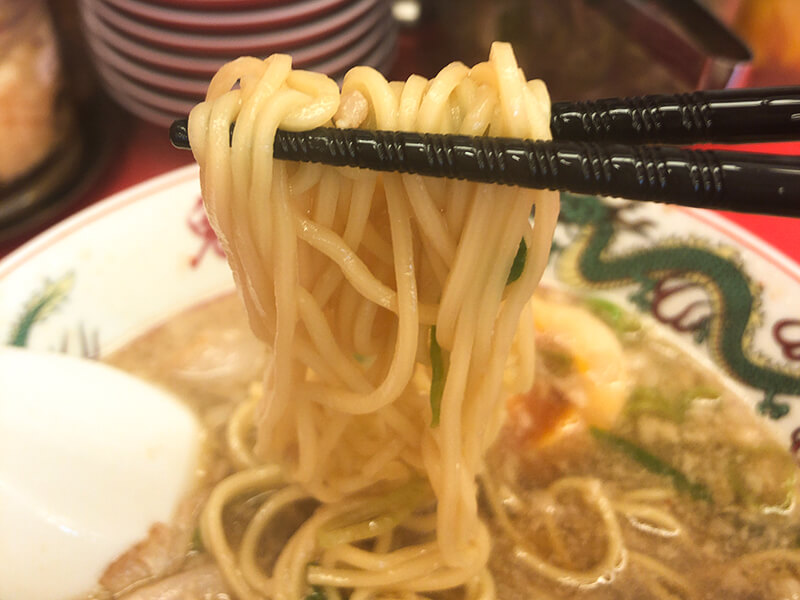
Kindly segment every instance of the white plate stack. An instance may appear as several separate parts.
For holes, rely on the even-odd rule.
[[[82,22],[97,69],[108,93],[132,113],[160,125],[167,125],[177,118],[185,117],[193,106],[203,99],[209,80],[222,64],[242,55],[265,57],[278,52],[293,55],[293,67],[325,73],[338,80],[354,65],[365,64],[386,72],[393,63],[397,30],[391,13],[391,0],[80,0]]]

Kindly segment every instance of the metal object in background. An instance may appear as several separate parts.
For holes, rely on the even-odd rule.
[[[588,4],[600,10],[609,21],[614,23],[623,35],[634,41],[655,61],[662,65],[680,81],[698,89],[718,89],[727,85],[737,65],[749,62],[752,58],[750,50],[733,31],[697,0],[599,0],[586,0]]]
[[[541,78],[546,82],[554,100],[597,98],[617,96],[683,92],[697,89],[725,87],[733,76],[741,73],[744,55],[729,51],[736,46],[736,38],[723,23],[701,8],[693,6],[694,19],[687,18],[678,8],[687,6],[687,0],[529,0],[428,0],[435,10],[430,25],[438,28],[448,47],[438,51],[447,60],[459,59],[468,64],[484,60],[492,40],[511,41],[521,67],[529,78]],[[713,22],[724,32],[706,38],[703,28]],[[697,17],[702,11],[707,13],[705,19]]]

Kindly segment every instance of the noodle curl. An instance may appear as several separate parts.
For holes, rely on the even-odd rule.
[[[530,299],[545,267],[558,212],[557,193],[276,161],[271,156],[276,129],[303,130],[321,126],[356,127],[549,139],[549,98],[541,81],[526,81],[508,44],[495,43],[488,61],[470,68],[454,62],[429,81],[417,76],[391,84],[372,68],[356,67],[346,75],[341,92],[334,81],[320,74],[292,70],[290,57],[242,58],[225,65],[212,80],[206,99],[189,116],[189,138],[200,169],[205,209],[225,251],[252,327],[271,352],[258,399],[241,407],[228,430],[230,453],[240,470],[216,487],[202,517],[202,535],[232,590],[241,598],[302,598],[318,586],[331,598],[421,598],[426,593],[462,586],[467,598],[493,598],[495,589],[486,565],[490,550],[489,532],[478,514],[476,477],[483,471],[483,456],[499,432],[508,395],[530,389],[534,370],[534,342]],[[268,573],[256,558],[261,534],[286,506],[310,498],[320,504],[289,540]],[[265,492],[266,499],[235,548],[220,526],[224,507],[249,490]],[[431,347],[441,347],[445,373],[433,372]],[[444,377],[440,401],[431,402],[431,383]],[[523,247],[522,273],[509,283],[509,274]],[[604,568],[613,568],[620,552],[614,548]]]

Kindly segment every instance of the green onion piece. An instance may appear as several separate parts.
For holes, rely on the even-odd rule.
[[[682,423],[685,419],[686,412],[693,399],[690,394],[682,394],[673,399],[668,398],[657,388],[637,386],[632,392],[625,406],[625,413],[629,416],[636,417],[642,415],[650,415],[659,417],[675,423]]]
[[[590,432],[598,440],[605,443],[629,457],[650,472],[668,477],[672,480],[673,485],[677,490],[687,493],[695,500],[702,500],[711,503],[713,499],[710,490],[702,483],[690,481],[684,474],[653,454],[631,442],[608,431],[591,426]]]
[[[643,414],[656,416],[679,424],[684,422],[688,410],[693,402],[700,398],[718,398],[720,393],[709,387],[700,385],[681,392],[674,397],[667,397],[657,388],[639,386],[633,390],[625,406],[625,413],[629,416],[636,417]]]
[[[618,334],[631,333],[637,331],[641,328],[640,322],[634,317],[615,304],[607,300],[599,298],[587,298],[584,302],[591,312],[607,324]]]
[[[330,530],[356,523],[384,513],[395,511],[406,506],[419,504],[431,492],[429,487],[422,479],[414,479],[394,489],[383,494],[364,498],[365,502],[349,511],[345,514],[329,521],[324,528]]]
[[[321,549],[328,549],[339,545],[348,544],[367,539],[374,538],[395,528],[411,514],[411,508],[400,509],[351,525],[331,530],[320,531],[318,535],[318,542]]]
[[[305,600],[327,600],[327,597],[323,588],[319,586],[312,586],[312,591],[305,596]]]
[[[754,448],[742,449],[728,461],[727,475],[736,503],[752,509],[775,511],[787,511],[793,505],[796,487],[796,474],[797,470],[791,455],[778,445],[771,444]]]
[[[642,415],[654,415],[665,418],[671,421],[679,422],[683,420],[683,416],[678,408],[670,404],[667,399],[659,389],[650,387],[637,386],[632,391],[625,406],[625,413],[629,416],[636,417]]]
[[[507,285],[517,280],[521,275],[524,268],[527,256],[527,245],[523,237],[520,242],[518,249],[509,272],[506,284]]]
[[[752,495],[746,485],[742,474],[740,470],[740,465],[737,465],[733,460],[729,460],[726,471],[728,482],[734,495],[734,502],[743,505],[751,505],[753,500]]]
[[[431,371],[430,403],[432,412],[431,427],[437,427],[439,423],[441,404],[446,376],[446,369],[443,352],[436,338],[436,327],[432,325],[430,333],[430,351]]]
[[[701,384],[690,388],[681,393],[681,398],[685,401],[690,402],[699,399],[719,399],[721,395],[719,391],[713,387]]]
[[[204,550],[204,546],[200,527],[199,526],[194,529],[192,537],[191,544],[191,550],[193,551],[200,552]]]
[[[360,507],[356,508],[350,513],[339,518],[334,519],[318,532],[317,537],[319,546],[324,549],[375,537],[395,527],[404,520],[416,509],[429,494],[429,487],[421,480],[414,480],[381,496],[371,498]]]
[[[537,347],[537,353],[542,359],[544,365],[550,373],[557,377],[565,377],[574,371],[574,366],[573,359],[570,354],[549,348],[541,347]]]

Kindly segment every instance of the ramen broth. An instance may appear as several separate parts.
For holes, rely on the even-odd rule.
[[[501,435],[487,457],[487,471],[494,497],[482,496],[482,509],[494,537],[490,564],[499,598],[584,598],[588,599],[657,598],[800,598],[800,512],[797,507],[797,468],[790,456],[745,405],[710,372],[636,320],[604,302],[577,300],[559,293],[543,291],[549,301],[573,303],[605,319],[619,338],[633,383],[628,401],[610,427],[588,427],[579,419],[569,398],[575,367],[567,350],[544,336],[537,337],[537,378],[532,392],[510,399],[508,417]],[[264,349],[250,332],[237,299],[231,294],[180,315],[110,356],[107,362],[171,389],[196,411],[207,428],[208,442],[198,490],[180,514],[183,529],[195,531],[167,571],[197,568],[214,569],[193,524],[208,489],[235,469],[224,453],[224,430],[236,404],[257,393],[264,366]],[[564,571],[587,569],[601,559],[610,540],[598,508],[569,486],[559,488],[556,482],[578,478],[601,491],[613,509],[626,548],[611,577],[575,587],[544,577],[520,558],[520,545],[506,533],[508,524],[525,539],[526,549]],[[261,542],[260,559],[266,566],[313,506],[300,504],[278,521],[279,529]],[[226,534],[235,545],[259,500],[244,497],[225,512]],[[507,523],[493,516],[501,506]]]

